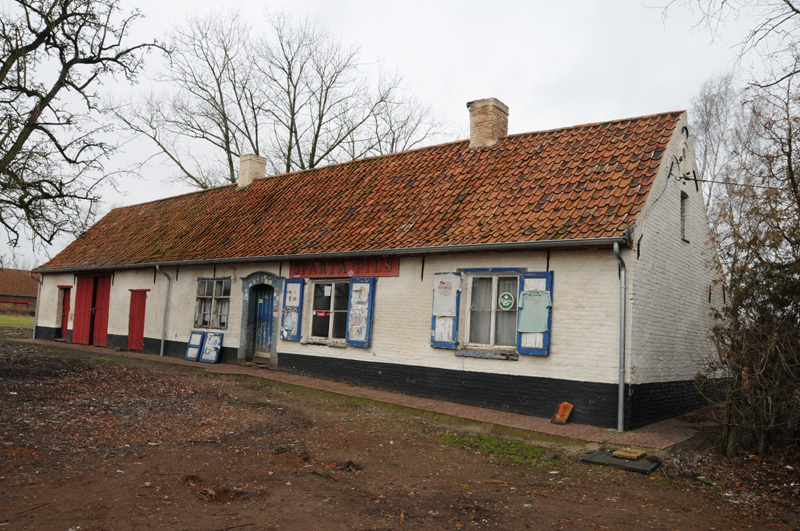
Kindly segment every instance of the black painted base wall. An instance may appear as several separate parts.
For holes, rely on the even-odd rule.
[[[394,364],[368,362],[281,353],[278,364],[279,369],[358,384],[385,388],[419,396],[438,398],[483,407],[548,418],[553,414],[558,404],[565,401],[572,403],[575,407],[570,418],[571,422],[607,427],[616,427],[617,387],[610,384],[592,383],[546,378],[538,378],[488,373],[460,371]]]
[[[721,390],[720,386],[713,383],[708,384],[709,389],[698,390],[694,380],[628,385],[628,391],[626,417],[626,429],[632,429],[687,413],[708,405],[709,401],[704,397],[719,393]]]
[[[278,369],[357,384],[373,386],[415,395],[443,399],[466,404],[547,418],[551,417],[560,402],[569,402],[575,407],[568,421],[608,428],[617,428],[618,385],[557,379],[450,370],[393,364],[359,361],[280,353]],[[625,430],[639,427],[697,409],[706,404],[691,381],[681,381],[627,386]]]
[[[164,356],[184,358],[185,357],[187,342],[171,341],[167,340],[165,343]],[[124,335],[118,335],[108,334],[106,348],[122,351],[127,351],[128,337]],[[223,343],[219,357],[217,362],[226,363],[238,363],[238,348],[230,347],[225,347]],[[160,353],[161,343],[160,339],[144,337],[143,353],[154,354],[158,355]],[[52,340],[56,339],[56,334],[59,329],[39,326],[36,329],[36,339]],[[72,342],[72,331],[70,330],[68,334],[67,342]]]

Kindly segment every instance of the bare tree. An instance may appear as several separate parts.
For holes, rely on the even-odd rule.
[[[724,307],[718,309],[718,321],[712,332],[720,353],[708,365],[711,375],[725,374],[727,382],[725,430],[723,436],[726,454],[733,455],[741,443],[756,452],[796,448],[800,434],[800,393],[796,387],[800,377],[800,199],[797,176],[800,141],[800,96],[792,76],[772,86],[735,90],[728,75],[706,84],[695,104],[698,161],[708,188],[709,211],[728,298]]]
[[[21,235],[30,232],[34,240],[49,243],[60,233],[79,231],[91,214],[96,200],[96,186],[103,178],[103,162],[115,147],[102,139],[105,128],[97,119],[96,89],[103,81],[119,74],[132,81],[142,65],[142,52],[153,44],[130,44],[125,41],[130,24],[139,17],[138,11],[128,15],[121,14],[118,0],[13,0],[4,4],[0,16],[0,174],[0,220],[12,248],[18,244]]]
[[[310,22],[294,23],[281,14],[270,17],[267,34],[257,35],[238,15],[217,13],[190,20],[185,28],[174,31],[171,37],[171,68],[161,76],[163,90],[150,96],[145,102],[116,107],[116,114],[128,129],[153,141],[158,155],[174,163],[180,179],[200,189],[237,181],[236,159],[245,152],[266,156],[271,173],[281,173],[413,147],[438,133],[439,126],[429,109],[403,92],[399,77],[381,78],[373,85],[355,47],[348,47]]]
[[[703,25],[715,36],[727,22],[747,16],[757,21],[740,43],[740,58],[752,53],[758,56],[759,64],[763,64],[769,71],[763,85],[776,84],[800,72],[794,65],[793,57],[797,52],[800,41],[800,3],[794,0],[761,0],[757,2],[750,0],[671,0],[664,10],[664,14],[678,6],[690,9],[698,14],[699,24]]]

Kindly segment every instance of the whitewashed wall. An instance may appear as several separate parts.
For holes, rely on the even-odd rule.
[[[70,293],[70,311],[68,328],[72,329],[74,317],[75,297],[75,291],[76,285],[74,279],[74,275],[70,273],[64,274],[53,274],[43,275],[43,280],[38,299],[38,305],[37,326],[56,328],[61,326],[61,315],[62,307],[58,304],[59,285],[72,286]]]
[[[633,250],[624,254],[629,273],[629,293],[630,323],[628,367],[630,382],[636,383],[690,380],[696,375],[706,357],[714,353],[708,335],[712,322],[710,315],[709,290],[715,277],[712,267],[714,256],[702,193],[692,181],[679,181],[675,178],[681,173],[696,171],[694,151],[691,139],[681,134],[682,127],[688,127],[685,113],[668,147],[660,173],[652,188],[642,213],[637,220],[634,241],[641,237],[638,260]],[[680,201],[681,192],[688,194],[686,214],[686,242],[681,239]],[[721,289],[718,285],[712,292],[712,304],[720,305]],[[674,165],[672,175],[667,179],[671,161],[683,159]]]
[[[335,347],[284,341],[279,341],[277,351],[326,357],[432,367],[444,369],[547,377],[596,382],[613,382],[617,375],[618,283],[616,260],[611,249],[597,251],[551,251],[550,268],[554,272],[553,293],[553,314],[550,357],[520,356],[518,361],[456,357],[452,350],[431,348],[430,343],[431,316],[434,272],[455,272],[459,269],[514,267],[535,271],[546,271],[546,252],[441,255],[426,257],[423,271],[421,258],[400,258],[400,277],[382,277],[377,280],[372,345],[368,349],[352,347]],[[311,289],[306,289],[302,331],[303,341],[308,337],[310,329]],[[466,299],[462,297],[461,320],[466,312]]]

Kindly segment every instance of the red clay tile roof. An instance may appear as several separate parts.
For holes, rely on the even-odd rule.
[[[38,283],[31,278],[27,270],[7,269],[0,269],[0,299],[11,297],[31,297],[36,298]]]
[[[63,269],[206,260],[442,247],[461,245],[618,237],[631,225],[642,207],[682,113],[676,112],[504,137],[494,147],[469,151],[468,140],[259,179],[242,191],[231,185],[113,210],[39,270]]]

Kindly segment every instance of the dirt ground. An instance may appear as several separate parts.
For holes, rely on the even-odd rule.
[[[116,530],[135,529],[262,529],[341,530],[498,528],[503,529],[780,529],[797,527],[800,481],[796,462],[750,456],[725,461],[713,454],[714,431],[662,456],[663,465],[650,476],[579,463],[590,449],[583,445],[557,445],[528,438],[523,445],[471,423],[444,424],[394,408],[380,407],[330,395],[274,387],[266,380],[214,377],[198,369],[31,345],[0,338],[0,529]],[[21,336],[21,330],[3,329],[0,336]]]

